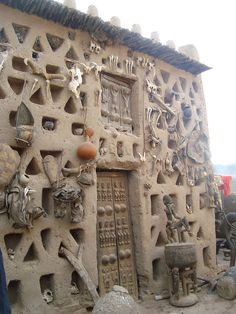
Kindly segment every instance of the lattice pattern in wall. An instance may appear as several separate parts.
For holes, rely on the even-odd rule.
[[[211,190],[212,168],[211,170],[205,107],[200,78],[188,76],[184,77],[170,71],[163,70],[160,63],[160,69],[156,69],[155,74],[147,78],[147,92],[145,101],[146,115],[146,154],[149,164],[146,168],[146,180],[145,187],[149,191],[145,193],[148,198],[148,210],[150,214],[151,263],[153,284],[161,289],[166,286],[166,277],[161,276],[165,268],[164,255],[164,246],[168,241],[165,228],[166,222],[165,207],[163,200],[163,195],[168,195],[173,199],[178,216],[188,218],[193,237],[189,236],[187,231],[184,235],[186,241],[195,241],[198,249],[198,270],[203,273],[210,273],[214,268],[215,262],[213,258],[214,248],[212,237],[214,238],[214,225],[209,223],[213,218],[214,213],[213,194]]]
[[[69,70],[79,59],[84,60],[83,51],[74,39],[75,34],[65,30],[58,36],[46,31],[47,27],[38,27],[22,16],[17,16],[17,23],[12,23],[12,16],[3,20],[4,27],[1,31],[0,42],[2,62],[0,91],[1,105],[1,142],[7,143],[20,154],[21,158],[20,170],[30,176],[30,187],[36,190],[34,204],[45,209],[47,217],[42,217],[35,221],[32,231],[12,228],[5,214],[1,216],[1,247],[4,253],[8,282],[9,294],[13,312],[26,311],[37,313],[63,306],[68,306],[72,309],[82,307],[91,306],[92,300],[87,288],[79,276],[67,261],[58,253],[62,245],[68,248],[73,254],[77,254],[78,248],[81,243],[85,244],[84,259],[89,258],[96,266],[96,255],[91,256],[86,247],[87,242],[96,252],[96,222],[90,212],[94,206],[94,200],[84,197],[83,204],[86,208],[83,221],[79,223],[70,223],[70,211],[61,219],[55,219],[55,205],[52,188],[45,173],[43,160],[49,155],[56,161],[59,173],[62,167],[71,168],[78,166],[75,150],[83,140],[82,134],[86,121],[86,109],[89,92],[93,95],[93,90],[90,92],[83,81],[80,87],[78,99],[68,88],[70,76]],[[22,147],[15,142],[16,130],[16,112],[22,101],[32,113],[34,121],[34,138],[31,147]],[[75,177],[65,179],[70,186],[78,186]],[[94,226],[94,232],[86,233],[86,225]],[[89,266],[93,279],[96,284],[96,270],[92,272]],[[94,187],[88,187],[86,192],[94,189]]]
[[[83,201],[84,215],[82,222],[72,225],[70,209],[62,219],[55,219],[55,206],[52,187],[45,172],[44,158],[49,155],[56,163],[59,174],[62,167],[70,170],[80,166],[75,153],[78,145],[84,141],[82,134],[85,126],[94,127],[95,133],[92,139],[98,150],[97,167],[106,170],[124,169],[136,174],[134,185],[129,184],[130,207],[133,224],[138,283],[156,292],[166,286],[163,250],[167,239],[165,227],[166,217],[164,212],[163,195],[171,195],[179,214],[187,216],[194,235],[192,239],[198,244],[199,269],[201,273],[210,271],[214,263],[214,249],[211,241],[214,236],[213,212],[211,208],[210,179],[211,170],[209,165],[208,136],[203,94],[200,79],[157,60],[148,60],[146,55],[123,48],[90,39],[89,35],[78,31],[72,31],[51,23],[19,13],[13,19],[11,9],[5,9],[0,34],[1,57],[0,62],[0,102],[1,124],[0,141],[8,144],[20,153],[21,159],[20,169],[30,176],[30,186],[37,191],[34,202],[46,210],[48,217],[38,219],[30,232],[11,228],[6,215],[1,216],[0,225],[3,236],[0,240],[5,259],[11,302],[16,313],[24,309],[29,309],[35,313],[41,313],[43,308],[52,311],[64,306],[91,306],[91,298],[77,273],[59,253],[61,245],[66,246],[75,256],[82,241],[85,247],[83,260],[94,283],[98,283],[96,247],[97,192],[95,184],[85,188]],[[21,147],[15,142],[16,112],[22,101],[32,113],[35,131],[32,146],[28,148]],[[47,304],[41,296],[48,288],[53,294],[53,301]],[[77,186],[76,176],[65,177],[70,186]],[[96,176],[93,168],[92,175],[96,183]],[[75,78],[75,85],[71,84],[73,74]],[[137,192],[133,186],[138,186]]]

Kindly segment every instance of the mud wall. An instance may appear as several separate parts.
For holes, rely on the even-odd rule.
[[[135,260],[140,294],[151,291],[160,293],[167,285],[165,264],[163,254],[167,239],[165,227],[166,219],[162,198],[166,194],[171,195],[179,215],[185,215],[190,222],[192,237],[185,235],[186,239],[196,242],[198,253],[198,270],[201,275],[213,273],[215,264],[214,231],[214,212],[212,206],[212,192],[210,188],[211,170],[209,159],[208,137],[204,97],[200,78],[117,44],[112,45],[97,38],[92,38],[86,33],[64,28],[59,25],[1,6],[2,15],[0,37],[1,61],[0,76],[0,142],[7,144],[19,153],[21,159],[19,170],[30,177],[29,187],[35,190],[33,204],[44,208],[47,215],[34,221],[33,228],[14,228],[6,213],[2,214],[0,221],[1,234],[0,243],[4,258],[13,313],[37,313],[65,311],[91,306],[92,302],[88,290],[67,260],[60,255],[59,250],[62,245],[76,255],[80,244],[84,245],[83,262],[94,284],[98,286],[97,259],[97,237],[96,233],[97,207],[96,170],[128,171],[129,201],[133,229]],[[77,175],[87,169],[91,180],[88,185],[82,185],[84,214],[80,222],[73,221],[69,209],[62,219],[55,218],[56,205],[53,196],[53,187],[45,167],[45,156],[52,156],[57,165],[56,179],[63,177],[69,186],[78,186]],[[34,118],[34,131],[32,145],[25,147],[16,142],[16,116],[18,107],[23,101]],[[76,155],[76,150],[85,140],[83,130],[91,126],[95,131],[91,139],[97,149],[96,163],[81,162]],[[53,293],[53,302],[46,303],[42,296],[48,288]],[[76,175],[63,175],[61,168],[79,169]]]

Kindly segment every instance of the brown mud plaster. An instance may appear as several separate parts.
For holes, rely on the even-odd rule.
[[[76,271],[58,252],[63,246],[75,257],[81,243],[84,247],[83,264],[94,286],[100,294],[110,291],[114,285],[123,285],[134,297],[145,296],[149,292],[160,293],[167,288],[168,276],[164,256],[164,247],[167,241],[165,207],[162,196],[169,195],[173,202],[177,216],[188,220],[188,232],[184,232],[182,237],[196,244],[197,272],[201,276],[214,274],[215,269],[214,228],[214,210],[212,206],[212,170],[209,158],[208,131],[205,104],[200,73],[209,68],[168,47],[144,38],[140,35],[105,23],[98,18],[67,8],[56,2],[32,0],[18,1],[0,0],[1,21],[0,38],[0,143],[7,145],[0,154],[0,171],[7,178],[0,182],[0,244],[3,254],[13,312],[50,313],[70,312],[94,305],[88,287],[84,282],[81,273]],[[95,130],[90,140],[97,154],[94,160],[81,160],[76,154],[78,147],[85,142],[84,132],[88,128]],[[10,148],[15,152],[14,167],[7,162],[5,150]],[[9,200],[25,193],[18,206],[13,208]],[[19,186],[19,174],[30,177],[24,187]],[[34,210],[45,211],[45,218]],[[196,235],[201,228],[201,237]],[[22,120],[22,112],[27,113]],[[12,223],[13,216],[17,224]],[[21,218],[27,218],[23,224]]]

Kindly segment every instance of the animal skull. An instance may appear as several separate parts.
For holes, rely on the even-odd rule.
[[[94,72],[97,80],[99,77],[99,75],[102,70],[106,68],[106,66],[102,65],[99,66],[99,65],[94,62],[91,62],[90,65],[91,70],[94,70]]]
[[[43,300],[48,304],[52,302],[54,298],[53,297],[53,292],[49,289],[45,289],[43,292],[42,297],[43,295]]]
[[[147,63],[147,67],[149,71],[152,71],[154,69],[155,65],[155,63],[153,62],[148,61]]]
[[[94,42],[90,42],[90,46],[89,50],[90,52],[94,52],[95,50],[96,44]]]
[[[68,87],[71,92],[74,93],[75,97],[78,98],[79,98],[79,88],[82,83],[82,78],[83,72],[79,69],[77,65],[75,65],[69,72],[71,78]]]
[[[138,66],[143,67],[143,68],[147,67],[148,63],[149,63],[149,59],[148,58],[146,59],[143,57],[137,57],[137,61],[136,61]]]
[[[99,54],[101,49],[101,47],[97,44],[93,42],[90,42],[90,46],[89,50],[92,54],[94,51],[95,54]]]
[[[146,83],[148,94],[149,92],[152,96],[153,95],[157,94],[158,88],[159,87],[154,84],[148,79],[146,79]]]

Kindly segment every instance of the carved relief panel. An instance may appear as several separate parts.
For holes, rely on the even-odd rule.
[[[131,105],[131,89],[130,85],[120,80],[118,80],[106,74],[102,74],[101,78],[102,92],[102,104],[101,113],[102,119],[105,125],[109,124],[116,128],[117,130],[122,131],[126,131],[132,134],[132,128]]]
[[[129,217],[127,179],[126,175],[121,173],[98,173],[97,198],[98,196],[97,217],[98,257],[99,279],[100,294],[102,295],[110,291],[114,285],[120,285],[128,289],[129,293],[134,296],[137,296],[137,282],[134,261],[132,235],[132,231]]]

